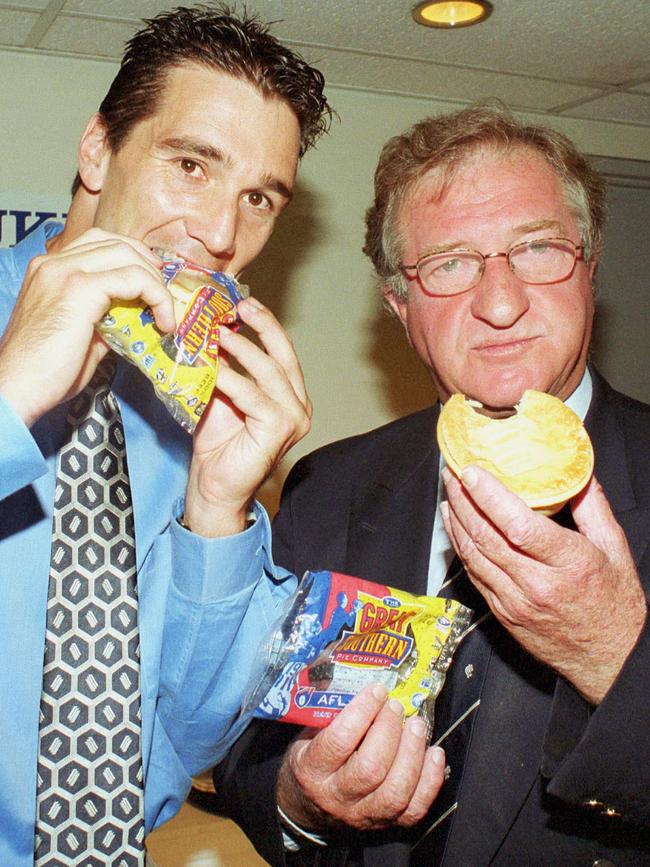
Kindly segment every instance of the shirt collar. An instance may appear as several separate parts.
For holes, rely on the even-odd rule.
[[[578,386],[564,403],[571,409],[584,421],[586,415],[592,398],[593,390],[592,378],[587,367]]]
[[[63,231],[63,224],[55,221],[47,221],[29,234],[13,248],[14,260],[20,274],[24,274],[31,260],[38,255],[43,255],[46,251],[46,241]]]

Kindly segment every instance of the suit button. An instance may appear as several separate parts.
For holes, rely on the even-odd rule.
[[[607,859],[601,859],[599,858],[593,862],[592,867],[616,867],[616,865],[611,861]]]

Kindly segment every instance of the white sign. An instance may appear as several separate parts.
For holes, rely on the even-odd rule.
[[[69,203],[69,198],[45,196],[33,196],[23,193],[16,193],[0,191],[0,247],[10,247],[22,240],[28,234],[49,220],[64,221]]]

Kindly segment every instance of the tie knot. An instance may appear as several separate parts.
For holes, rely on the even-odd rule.
[[[113,352],[109,352],[105,358],[98,365],[90,381],[71,403],[68,412],[68,422],[73,427],[79,424],[93,412],[101,419],[110,419],[115,415],[116,409],[110,393],[110,387],[116,369],[117,359]]]

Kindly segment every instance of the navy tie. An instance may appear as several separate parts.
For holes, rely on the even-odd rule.
[[[412,848],[411,860],[413,864],[442,865],[447,839],[457,807],[464,763],[471,740],[473,728],[480,706],[480,697],[491,651],[479,628],[485,619],[490,616],[486,603],[470,582],[458,556],[452,563],[438,595],[455,599],[473,610],[472,622],[456,650],[442,690],[436,702],[433,738],[432,742],[444,748],[446,755],[445,782],[427,817],[417,827]]]

